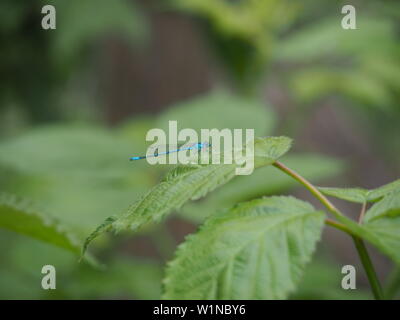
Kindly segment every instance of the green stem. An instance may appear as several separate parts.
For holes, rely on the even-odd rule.
[[[335,217],[342,217],[343,215],[321,192],[313,185],[303,177],[297,173],[293,170],[287,167],[282,163],[278,161],[276,161],[273,165],[293,178],[299,182],[306,188],[332,213]]]
[[[353,236],[353,240],[359,255],[362,263],[367,275],[375,300],[380,300],[384,299],[384,295],[378,278],[369,255],[366,247],[363,240],[359,237]]]
[[[367,203],[365,200],[362,205],[361,211],[358,219],[358,223],[361,224],[362,224],[364,217],[366,209]]]
[[[358,254],[365,270],[371,287],[374,295],[375,299],[383,299],[383,294],[382,289],[370,258],[364,243],[362,239],[354,234],[345,226],[333,220],[327,219],[325,222],[326,224],[336,228],[347,233],[351,235],[355,244]],[[340,220],[343,220],[344,216],[318,189],[303,177],[297,173],[280,162],[276,161],[273,165],[280,170],[284,172],[299,182],[315,196],[334,216]]]
[[[385,298],[388,299],[394,299],[400,291],[400,267],[396,265],[388,278],[387,284],[385,292]]]
[[[325,222],[325,224],[335,228],[344,232],[352,236],[354,235],[353,232],[344,225],[336,221],[330,219],[326,219]]]

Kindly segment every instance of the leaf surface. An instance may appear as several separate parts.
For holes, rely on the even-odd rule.
[[[201,129],[206,128],[215,128],[220,130],[225,128],[234,129],[242,129],[253,128],[256,136],[263,136],[271,133],[276,123],[276,117],[269,107],[257,100],[253,99],[247,99],[242,97],[229,94],[221,90],[216,90],[208,94],[186,101],[181,102],[170,108],[159,117],[157,121],[157,127],[168,130],[169,121],[173,120],[177,121],[178,128],[190,128],[196,131],[200,135]]]
[[[366,213],[363,224],[358,224],[346,217],[338,217],[339,221],[346,225],[353,233],[369,242],[378,248],[381,252],[385,254],[398,264],[400,264],[400,191],[387,194],[380,202],[375,203]]]
[[[318,188],[323,194],[345,200],[352,202],[360,203],[369,202],[374,202],[380,200],[384,196],[390,193],[400,189],[400,179],[399,179],[392,182],[377,188],[371,190],[360,188],[338,188],[320,187]]]
[[[320,237],[324,219],[324,213],[317,211],[309,204],[291,197],[269,197],[242,203],[223,213],[211,216],[196,234],[190,235],[184,243],[178,248],[175,258],[168,265],[166,274],[164,299],[284,299],[294,290],[311,256]]]
[[[78,254],[80,253],[80,243],[76,236],[69,231],[63,226],[51,217],[37,211],[31,208],[27,205],[18,200],[13,196],[4,194],[0,194],[0,227],[28,236],[35,238]]]

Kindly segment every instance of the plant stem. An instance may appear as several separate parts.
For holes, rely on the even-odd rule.
[[[347,233],[352,236],[354,235],[353,232],[344,225],[336,221],[329,219],[325,219],[325,224],[335,228],[344,232]]]
[[[360,214],[358,219],[358,223],[361,224],[364,218],[365,213],[366,209],[367,203],[365,200],[362,205]]]
[[[387,299],[394,299],[399,291],[400,291],[400,268],[399,266],[395,266],[395,268],[392,272],[388,279],[386,288],[385,297]]]
[[[359,255],[362,263],[367,275],[375,300],[380,300],[384,299],[384,295],[378,278],[373,266],[372,262],[370,258],[366,247],[363,240],[356,236],[352,236],[353,240]]]
[[[299,182],[313,194],[334,216],[343,216],[343,215],[325,196],[313,185],[303,177],[297,173],[293,170],[287,167],[282,163],[278,161],[276,161],[273,165],[293,178]]]
[[[356,235],[344,225],[330,219],[326,219],[325,223],[351,235],[355,244],[359,256],[365,270],[374,295],[375,299],[379,300],[384,298],[382,289],[370,258],[364,243],[362,239]],[[276,161],[273,165],[299,182],[306,188],[339,220],[343,220],[344,216],[318,189],[303,177],[290,168],[286,167],[283,163]],[[363,206],[362,212],[365,211],[365,207]]]

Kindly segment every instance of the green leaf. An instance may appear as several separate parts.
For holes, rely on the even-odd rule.
[[[400,190],[389,194],[380,201],[372,206],[366,213],[364,218],[364,222],[367,223],[377,219],[383,218],[386,216],[390,216],[398,214],[400,211]]]
[[[123,297],[131,299],[159,299],[161,294],[162,269],[160,264],[154,261],[148,260],[117,258],[107,268],[107,270],[95,270],[87,266],[83,266],[77,270],[72,276],[77,281],[71,281],[63,286],[63,290],[74,299],[101,299],[113,297]]]
[[[94,268],[87,264],[78,264],[76,254],[45,242],[33,239],[28,239],[21,235],[4,230],[0,230],[0,275],[0,299],[34,299],[38,300],[51,299],[116,299],[120,298],[131,299],[159,299],[161,294],[161,282],[163,274],[162,266],[154,260],[142,259],[135,257],[122,257],[113,255],[112,259],[105,269]],[[51,264],[57,269],[57,279],[61,279],[62,285],[57,286],[57,290],[43,290],[40,285],[43,276],[40,271],[43,265]],[[72,282],[67,279],[74,279]]]
[[[356,203],[373,202],[380,200],[384,196],[392,192],[400,189],[400,178],[390,183],[377,188],[369,190],[361,188],[338,188],[320,187],[318,188],[323,194]]]
[[[69,1],[53,0],[53,4],[57,9],[57,21],[58,25],[53,40],[53,55],[58,63],[63,64],[76,58],[95,41],[102,37],[116,33],[125,38],[128,43],[142,43],[147,35],[147,27],[145,19],[134,3],[123,0],[116,0],[111,3],[106,0],[85,0],[79,4]],[[96,11],[96,15],[92,14],[94,7]]]
[[[368,223],[360,225],[345,217],[337,219],[352,231],[352,233],[369,242],[377,248],[383,253],[390,257],[395,263],[400,264],[400,215],[398,211],[394,214],[382,217],[382,218],[374,220]]]
[[[391,258],[396,264],[400,265],[400,211],[399,209],[394,213],[372,221],[363,225],[365,232],[364,237],[378,248],[382,252]]]
[[[390,193],[379,202],[373,205],[366,213],[364,220],[363,228],[374,236],[375,242],[371,241],[379,249],[393,259],[396,263],[400,265],[400,191]]]
[[[13,196],[4,194],[0,194],[0,227],[38,239],[73,252],[79,254],[80,252],[80,241],[73,234],[51,217],[37,211],[31,208],[26,204],[18,200]]]
[[[132,199],[137,198],[157,182],[158,178],[158,173],[154,166],[150,166],[145,162],[132,163],[128,159],[134,151],[139,154],[146,149],[143,144],[145,134],[144,130],[140,130],[141,135],[135,135],[123,136],[119,133],[95,126],[84,127],[76,125],[52,125],[33,129],[20,136],[2,141],[0,145],[0,186],[2,190],[28,199],[56,217],[64,224],[69,225],[75,231],[84,236],[90,232],[104,219],[112,214],[120,212],[132,203]],[[130,130],[140,127],[140,123],[132,124]]]
[[[400,190],[400,179],[399,179],[392,182],[372,190],[369,192],[368,197],[370,199],[376,200],[377,199],[387,195],[388,194],[392,192]]]
[[[288,1],[271,0],[257,1],[225,1],[203,0],[174,0],[173,3],[180,9],[200,16],[209,20],[211,24],[215,27],[216,31],[226,35],[229,38],[236,36],[242,37],[251,41],[263,41],[259,38],[265,36],[268,29],[274,29],[287,24],[289,19],[293,17],[295,10],[299,7]],[[287,19],[282,20],[280,15],[284,12]]]
[[[54,266],[57,272],[57,279],[66,279],[65,276],[70,274],[71,271],[78,267],[84,267],[96,270],[84,264],[78,264],[76,253],[64,249],[47,242],[27,237],[17,233],[3,229],[0,232],[1,251],[0,258],[1,263],[0,268],[0,299],[24,299],[34,299],[38,300],[47,299],[61,299],[60,293],[68,281],[60,280],[64,284],[57,287],[57,290],[43,290],[39,284],[41,283],[43,276],[40,271],[44,265],[50,265]]]
[[[357,21],[357,32],[344,32],[340,24],[335,17],[314,22],[303,28],[299,28],[294,32],[280,42],[276,50],[276,58],[282,61],[291,62],[312,62],[321,57],[328,57],[334,54],[345,56],[357,54],[361,55],[375,53],[387,52],[388,50],[396,48],[395,36],[393,24],[389,19],[376,17],[360,17]]]
[[[185,242],[179,246],[174,259],[168,265],[164,282],[165,288],[164,298],[169,299],[284,299],[295,289],[320,237],[324,219],[324,213],[315,210],[310,204],[291,197],[269,197],[240,204],[221,214],[213,215],[201,228],[197,234],[189,236]]]
[[[389,193],[384,199],[374,205],[366,213],[363,224],[358,224],[346,217],[337,217],[337,219],[345,225],[356,235],[366,240],[378,248],[382,252],[391,258],[395,263],[400,264],[400,200],[400,191]]]
[[[325,195],[335,197],[340,199],[358,203],[363,203],[367,201],[367,196],[368,190],[360,188],[340,188],[322,187],[318,187],[319,190]]]
[[[270,134],[274,127],[276,120],[274,114],[268,106],[266,106],[258,100],[233,95],[221,90],[216,90],[210,93],[185,102],[182,102],[170,108],[159,117],[157,127],[167,130],[169,121],[176,120],[178,124],[178,128],[191,128],[200,134],[201,129],[206,128],[215,128],[220,130],[225,128],[234,129],[242,129],[253,128],[256,136],[262,136]]]
[[[338,93],[369,107],[379,109],[379,111],[390,111],[391,106],[396,103],[397,98],[393,91],[398,87],[396,80],[400,77],[398,62],[398,48],[396,44],[396,39],[394,22],[389,19],[377,16],[372,17],[364,16],[357,20],[357,31],[349,32],[344,32],[335,19],[329,18],[313,22],[303,28],[299,28],[292,32],[278,44],[275,57],[281,61],[294,63],[301,69],[289,75],[292,89],[295,97],[306,105],[329,94],[337,95]],[[346,64],[349,58],[353,58],[351,64]],[[334,62],[331,57],[335,57]]]
[[[43,175],[72,176],[84,176],[87,178],[95,176],[99,177],[113,177],[120,176],[126,173],[125,168],[132,167],[128,161],[124,161],[122,167],[120,163],[116,164],[116,159],[128,159],[131,146],[128,140],[120,139],[108,131],[100,127],[86,127],[75,125],[54,125],[37,128],[15,138],[5,141],[0,144],[0,162],[5,165],[25,173]]]
[[[321,98],[327,95],[332,94],[339,93],[347,97],[383,111],[388,111],[388,107],[391,103],[393,99],[393,95],[390,90],[389,86],[379,79],[361,70],[348,70],[334,69],[327,67],[316,67],[295,73],[292,78],[291,83],[291,87],[297,99],[306,104]]]
[[[210,192],[234,178],[237,166],[234,162],[233,164],[210,164],[202,165],[198,164],[186,165],[181,165],[169,172],[162,182],[157,185],[137,201],[128,209],[126,213],[117,218],[113,217],[108,219],[96,230],[87,238],[84,247],[84,251],[89,243],[101,233],[112,230],[118,232],[124,229],[136,230],[141,227],[151,222],[157,222],[170,212],[179,208],[185,203],[190,200],[196,200],[203,197]],[[271,164],[288,151],[291,145],[291,139],[284,137],[270,137],[268,138],[256,138],[254,142],[254,161],[256,167],[266,166]]]
[[[337,270],[340,270],[342,266],[339,261],[328,258],[320,258],[313,259],[313,260],[307,267],[297,290],[290,297],[290,299],[299,300],[365,300],[372,299],[368,291],[362,289],[352,290],[343,290],[339,283],[341,283],[343,275]]]
[[[182,10],[199,17],[204,24],[207,35],[206,39],[211,42],[211,48],[215,49],[217,55],[237,87],[237,91],[248,92],[249,88],[253,90],[263,73],[271,55],[273,44],[274,33],[286,27],[292,20],[299,5],[291,1],[281,0],[244,1],[187,0],[172,0],[177,7]],[[281,19],[283,14],[286,19]]]

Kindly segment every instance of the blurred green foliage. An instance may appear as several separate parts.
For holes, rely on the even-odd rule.
[[[231,128],[244,127],[259,123],[258,130],[260,134],[268,134],[272,130],[274,119],[267,110],[260,106],[219,91],[206,96],[198,98],[193,102],[183,103],[171,108],[152,121],[140,119],[129,121],[112,130],[96,126],[64,125],[41,126],[15,138],[5,140],[0,146],[0,166],[8,180],[2,180],[2,190],[30,199],[36,206],[47,212],[61,224],[78,235],[81,240],[107,216],[120,213],[140,195],[157,182],[161,173],[160,168],[150,166],[145,162],[137,162],[133,164],[128,161],[131,152],[145,153],[146,146],[143,144],[148,127],[165,125],[168,120],[179,120],[182,128],[188,125],[194,128],[206,127]],[[308,176],[318,179],[337,174],[340,169],[340,163],[334,160],[318,156],[307,156],[301,155],[292,159],[299,167],[308,166],[310,171],[304,168]],[[249,198],[256,196],[266,190],[282,190],[293,185],[284,178],[272,175],[270,180],[262,181],[255,176],[250,176],[244,197]],[[108,297],[113,294],[102,287],[96,293],[93,287],[89,290],[83,285],[77,284],[75,279],[73,287],[77,289],[72,297],[96,297],[103,294]],[[218,203],[219,206],[229,206],[241,190],[236,187],[238,182],[234,180],[227,185],[226,194],[230,194],[230,201]],[[87,278],[79,272],[83,268],[89,274],[88,267],[76,264],[77,256],[69,258],[70,272],[78,272],[77,279]],[[98,250],[107,252],[114,246],[110,240],[97,242]],[[215,114],[227,107],[227,102],[234,102],[229,117]],[[43,256],[37,254],[36,263],[49,264],[49,257],[53,256],[53,252]],[[118,282],[111,284],[115,276],[111,276],[110,280],[105,281],[113,288],[118,287]],[[199,109],[202,105],[210,109],[205,114],[201,114]],[[212,212],[217,206],[210,205],[206,212]],[[213,199],[224,199],[223,193]],[[203,217],[199,215],[194,219],[199,222]],[[242,113],[247,108],[252,113]],[[94,270],[91,272],[108,272]],[[120,271],[116,271],[117,278]],[[22,239],[17,238],[20,244]],[[19,294],[24,295],[23,290]]]
[[[381,149],[382,155],[398,169],[399,153],[392,150],[399,150],[400,144],[389,138],[400,134],[400,128],[397,124],[400,114],[398,105],[400,88],[400,57],[399,26],[400,4],[393,1],[385,1],[380,5],[372,0],[356,6],[357,30],[344,30],[341,26],[341,8],[345,2],[326,3],[322,8],[319,1],[307,0],[296,2],[268,0],[234,1],[171,0],[176,7],[199,18],[205,28],[206,38],[212,47],[216,48],[217,55],[226,72],[233,80],[234,88],[239,92],[252,95],[257,94],[262,79],[266,78],[284,85],[284,89],[292,98],[291,116],[284,128],[297,128],[292,132],[283,132],[295,137],[313,111],[313,106],[319,106],[321,100],[333,97],[341,99],[339,104],[344,106],[349,115],[358,120],[371,131],[374,141]]]
[[[293,99],[295,111],[289,121],[301,123],[295,112],[309,115],[326,96],[342,97],[345,106],[366,122],[390,159],[399,159],[399,140],[391,138],[399,135],[400,50],[398,38],[399,3],[385,1],[385,7],[368,0],[357,18],[358,29],[344,32],[341,28],[338,5],[331,3],[322,9],[319,1],[253,0],[249,1],[205,0],[171,0],[172,8],[195,17],[204,28],[205,38],[213,49],[226,73],[226,81],[231,84],[233,94],[219,89],[203,96],[178,103],[155,117],[141,116],[130,119],[111,129],[99,123],[77,125],[66,121],[61,102],[66,95],[77,94],[65,84],[87,75],[90,83],[96,80],[96,58],[103,47],[106,37],[121,37],[127,44],[138,45],[145,43],[150,36],[145,16],[135,1],[108,0],[19,2],[4,0],[0,4],[0,135],[0,190],[31,201],[35,207],[78,236],[80,241],[108,216],[120,213],[158,181],[165,168],[153,167],[144,162],[131,163],[127,161],[133,152],[140,154],[146,151],[145,135],[148,129],[155,127],[166,128],[168,120],[178,120],[182,127],[199,128],[255,128],[257,136],[272,135],[277,129],[278,117],[270,103],[264,103],[257,94],[264,80],[279,82]],[[160,298],[162,271],[161,261],[149,261],[138,255],[128,257],[119,251],[121,238],[107,238],[97,242],[95,250],[108,266],[107,270],[98,270],[84,263],[78,264],[76,255],[46,243],[1,229],[0,235],[0,299],[73,298]],[[197,224],[218,208],[228,207],[237,202],[292,189],[294,185],[292,181],[269,168],[263,168],[258,176],[238,177],[205,199],[187,204],[178,213],[179,217]],[[330,260],[312,265],[296,298],[314,299],[349,298],[335,289],[339,277]],[[315,182],[339,175],[346,165],[342,161],[318,154],[302,152],[285,157],[285,162]],[[49,293],[40,289],[40,268],[46,264],[55,264],[59,277],[57,291]],[[49,34],[38,28],[41,16],[40,9],[45,2],[57,6],[57,30]],[[38,125],[39,122],[59,120],[57,124]],[[90,95],[83,86],[78,93],[86,97]],[[148,228],[143,234],[154,236],[154,229]]]
[[[362,300],[371,299],[370,295],[365,290],[344,290],[338,285],[342,280],[342,275],[338,271],[338,266],[335,265],[335,261],[331,258],[322,256],[316,259],[308,265],[302,280],[298,287],[298,289],[295,293],[291,295],[290,299],[313,300]]]
[[[327,19],[300,30],[283,41],[276,51],[277,58],[281,61],[300,65],[297,72],[290,74],[292,89],[297,101],[304,103],[309,103],[328,94],[340,93],[369,107],[387,109],[393,107],[397,109],[396,102],[396,96],[399,92],[400,65],[399,60],[400,48],[395,30],[395,22],[383,17],[376,17],[372,16],[366,17],[360,14],[357,20],[357,29],[344,32],[336,19]]]
[[[61,111],[59,107],[61,96],[67,94],[61,91],[69,79],[76,73],[82,74],[82,69],[86,70],[93,66],[96,56],[95,51],[101,49],[101,40],[108,36],[117,34],[131,44],[143,43],[146,38],[147,29],[145,21],[140,12],[133,3],[126,0],[115,0],[112,5],[106,0],[64,1],[60,0],[15,2],[11,0],[5,0],[0,3],[0,41],[1,45],[0,56],[0,85],[1,89],[0,102],[0,111],[11,107],[16,108],[28,117],[36,121],[59,120]],[[51,4],[55,6],[57,11],[57,30],[45,31],[39,26],[42,18],[41,9],[45,4]]]
[[[202,0],[172,0],[173,4],[178,8],[199,18],[203,21],[207,37],[232,79],[233,84],[238,91],[244,94],[252,94],[271,59],[273,44],[276,37],[290,22],[296,14],[299,6],[291,1],[273,0],[226,1]]]

